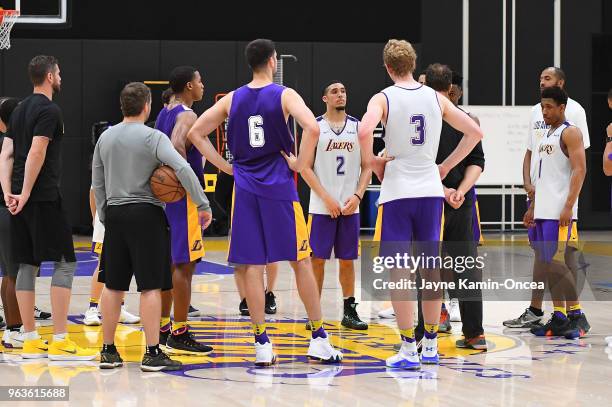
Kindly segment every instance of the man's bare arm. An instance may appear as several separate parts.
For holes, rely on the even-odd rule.
[[[187,137],[189,131],[197,120],[197,115],[192,111],[186,111],[178,115],[176,122],[171,135],[171,141],[176,150],[186,159],[186,150],[191,146],[191,143]]]

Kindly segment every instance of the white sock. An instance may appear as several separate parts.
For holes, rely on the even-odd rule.
[[[40,339],[40,335],[38,334],[36,330],[35,331],[29,332],[25,332],[24,335],[24,339],[27,340],[35,340]]]
[[[66,339],[66,333],[61,333],[63,334],[54,334],[53,336],[53,340],[54,342],[58,341],[62,341]]]

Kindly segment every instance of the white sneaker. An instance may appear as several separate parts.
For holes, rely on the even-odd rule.
[[[22,325],[19,331],[11,331],[7,329],[4,332],[2,339],[2,344],[5,348],[10,349],[22,349],[24,341],[25,340],[23,327]]]
[[[262,344],[255,342],[255,349],[256,353],[255,362],[255,366],[261,367],[265,367],[273,365],[276,363],[276,357],[273,351],[271,342],[269,342]]]
[[[339,363],[343,358],[342,353],[334,349],[334,347],[330,344],[329,339],[329,332],[328,337],[324,338],[319,337],[310,339],[309,348],[307,354],[311,359],[318,360],[329,363]]]
[[[132,314],[128,312],[125,306],[126,305],[122,305],[121,310],[119,321],[120,323],[129,324],[136,324],[140,322],[140,317]]]
[[[439,362],[438,350],[437,337],[432,339],[428,339],[424,337],[422,340],[421,363],[426,364],[438,364]]]
[[[383,310],[379,311],[378,316],[379,318],[384,319],[391,319],[395,318],[395,312],[392,306]]]
[[[410,342],[402,341],[402,346],[397,354],[386,359],[386,367],[393,368],[399,368],[411,370],[415,370],[419,369],[421,365],[417,348],[416,342]]]
[[[101,325],[101,321],[100,319],[98,307],[89,307],[86,312],[85,312],[83,321],[84,325],[89,326],[97,326]]]
[[[612,347],[612,336],[607,336],[609,337],[605,337],[605,340],[607,344],[607,346]]]
[[[452,298],[449,305],[448,310],[450,317],[450,321],[453,322],[461,322],[461,317],[459,307],[459,302],[457,298]]]

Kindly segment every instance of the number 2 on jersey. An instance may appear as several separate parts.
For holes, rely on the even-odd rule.
[[[415,132],[419,135],[411,138],[411,144],[418,146],[423,145],[425,141],[425,119],[424,115],[419,114],[415,115],[411,115],[410,123],[415,125]]]
[[[345,157],[340,155],[336,157],[337,159],[337,175],[345,175],[344,165],[345,163]]]
[[[259,114],[255,116],[250,116],[248,120],[249,130],[249,137],[250,145],[256,148],[265,146],[265,141],[263,125],[263,118]]]

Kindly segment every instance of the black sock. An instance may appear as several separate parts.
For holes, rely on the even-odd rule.
[[[147,346],[147,354],[151,355],[152,356],[157,356],[161,351],[159,348],[159,344],[152,346]]]
[[[542,310],[538,308],[531,306],[530,305],[529,310],[537,316],[543,316],[544,314]]]
[[[112,344],[103,344],[102,351],[103,352],[117,353],[117,350],[115,346],[114,343]]]
[[[6,326],[9,331],[19,331],[22,325],[23,324],[17,324],[15,325]]]

